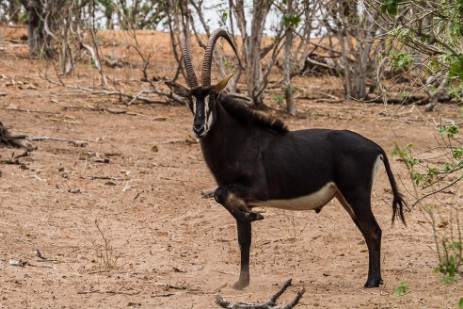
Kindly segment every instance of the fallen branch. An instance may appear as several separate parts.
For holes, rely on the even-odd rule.
[[[76,293],[79,294],[104,294],[121,295],[137,295],[141,293],[139,292],[128,292],[110,291],[92,290],[89,290],[85,291],[80,291]]]
[[[44,257],[40,251],[38,250],[40,249],[36,249],[36,256],[40,259],[36,261],[39,262],[58,262],[58,260],[56,259],[50,259],[46,257]]]
[[[404,97],[400,96],[396,97],[387,97],[386,99],[381,95],[377,96],[377,97],[366,100],[365,103],[383,103],[385,102],[389,104],[393,104],[408,105],[412,104],[419,105],[426,105],[426,111],[431,111],[437,102],[442,103],[446,103],[451,102],[452,99],[446,94],[442,95],[439,92],[439,95],[412,95]]]
[[[15,134],[11,132],[8,128],[4,127],[3,123],[0,120],[0,147],[3,145],[24,149],[24,151],[18,154],[12,156],[12,158],[7,160],[1,160],[0,163],[23,165],[17,159],[28,156],[30,152],[36,149],[30,142],[26,135],[20,134]]]
[[[82,177],[80,178],[91,180],[104,180],[121,181],[127,181],[131,179],[127,178],[121,178],[109,176],[89,176],[87,177]]]
[[[18,163],[17,159],[28,156],[29,154],[33,149],[29,148],[26,149],[21,153],[13,156],[12,160],[13,164],[19,164],[19,161]]]
[[[29,113],[35,113],[48,114],[57,116],[62,114],[60,112],[56,112],[44,111],[39,110],[23,109],[18,108],[14,107],[7,107],[2,109],[5,109],[13,111]]]
[[[77,147],[84,147],[91,141],[75,140],[71,140],[63,138],[55,137],[41,136],[37,136],[39,137],[32,137],[31,140],[34,141],[50,141],[67,142],[71,145]]]
[[[0,122],[0,145],[2,144],[19,148],[23,148],[27,151],[19,157],[24,156],[34,149],[33,145],[31,144],[26,135],[22,134],[16,134],[12,133],[9,129],[5,127],[1,121]]]
[[[291,284],[292,279],[288,279],[284,284],[270,299],[270,300],[265,303],[259,304],[249,304],[241,302],[236,303],[232,303],[225,300],[218,294],[216,298],[216,303],[223,308],[232,309],[290,309],[297,305],[300,300],[305,292],[305,288],[297,292],[296,297],[288,304],[281,307],[276,306],[276,302],[278,299],[286,290]]]
[[[126,93],[119,90],[113,90],[97,89],[75,85],[70,85],[66,84],[60,80],[60,82],[54,81],[46,75],[42,78],[50,83],[62,87],[89,92],[93,95],[110,96],[114,96],[123,97],[132,100],[135,96],[135,100],[139,100],[147,103],[158,104],[170,104],[170,100],[165,101],[163,100],[153,99],[146,96],[138,95],[134,96],[134,95],[130,93]],[[171,94],[167,93],[154,89],[152,90],[144,90],[140,93],[151,93],[156,94],[160,96],[164,96],[178,103],[184,104],[183,100],[175,97]],[[134,101],[129,101],[132,103]]]
[[[145,90],[142,90],[134,96],[133,97],[128,103],[127,101],[127,105],[130,105],[138,99],[142,94],[146,92]]]

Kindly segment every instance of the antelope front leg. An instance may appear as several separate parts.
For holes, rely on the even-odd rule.
[[[263,219],[263,216],[257,213],[251,212],[244,200],[238,197],[235,193],[223,188],[218,188],[215,192],[215,197],[216,201],[224,206],[234,217],[237,223],[238,242],[240,247],[241,258],[240,273],[239,280],[232,286],[237,289],[242,289],[249,285],[250,277],[249,267],[250,251],[252,236],[251,222],[257,220]]]
[[[246,202],[236,194],[231,191],[220,187],[215,190],[214,196],[216,201],[224,206],[232,215],[237,221],[246,221],[250,222],[263,219],[263,215],[251,211],[246,204]]]
[[[234,283],[233,287],[240,290],[244,288],[249,285],[250,279],[249,264],[250,254],[250,250],[252,237],[252,233],[251,222],[247,221],[241,221],[237,220],[238,243],[239,243],[241,255],[241,260],[239,280],[235,283]]]

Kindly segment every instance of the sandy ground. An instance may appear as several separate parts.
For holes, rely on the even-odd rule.
[[[201,190],[215,187],[214,182],[204,163],[197,141],[190,137],[192,119],[188,108],[177,104],[134,104],[127,106],[117,97],[91,94],[71,88],[53,85],[40,78],[46,72],[54,73],[51,65],[28,56],[26,44],[9,41],[17,38],[17,33],[4,28],[0,32],[0,92],[7,94],[0,97],[0,120],[14,131],[34,138],[45,137],[32,143],[38,148],[17,164],[0,163],[0,308],[217,308],[214,297],[218,294],[231,301],[264,302],[290,277],[294,283],[281,298],[281,303],[288,301],[303,287],[307,290],[297,308],[455,308],[463,293],[462,280],[445,285],[433,270],[437,262],[431,227],[424,212],[418,206],[406,214],[408,226],[391,225],[391,197],[385,171],[381,169],[375,183],[372,202],[374,212],[383,230],[382,255],[382,274],[385,284],[379,288],[363,289],[368,267],[367,250],[361,235],[338,202],[333,201],[319,213],[266,209],[264,221],[255,222],[251,259],[251,285],[241,292],[230,287],[238,277],[239,255],[234,220],[223,208],[212,200],[199,198]],[[321,102],[314,100],[298,100],[299,117],[289,117],[277,111],[270,111],[283,118],[291,129],[311,127],[344,128],[356,131],[379,143],[389,154],[394,140],[404,145],[411,142],[417,150],[425,149],[434,143],[433,123],[461,117],[461,110],[455,106],[439,106],[435,112],[423,114],[420,107],[371,105],[353,102]],[[151,73],[165,77],[173,65],[166,36],[158,33],[142,33],[140,40],[155,52]],[[106,69],[114,87],[135,92],[141,88],[139,66]],[[339,89],[339,82],[331,79],[298,78],[298,87],[314,97],[320,97],[320,90]],[[88,63],[83,60],[73,76],[64,80],[69,85],[91,86],[99,77]],[[391,163],[401,190],[409,200],[412,189],[403,164],[391,157]],[[428,201],[444,206],[461,202],[459,194],[449,192]],[[136,57],[120,49],[108,48],[104,52],[129,60]],[[396,296],[393,289],[405,280],[409,285],[405,296]],[[18,149],[2,148],[0,152],[0,160],[8,160]],[[26,261],[25,267],[11,266],[10,259]],[[272,93],[268,92],[268,104],[272,105]]]

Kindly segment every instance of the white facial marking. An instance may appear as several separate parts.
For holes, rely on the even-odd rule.
[[[196,114],[196,99],[193,95],[193,114]]]
[[[213,117],[212,113],[211,113],[208,118],[207,121],[206,131],[207,130],[209,130],[211,126],[213,121]]]
[[[324,186],[317,191],[308,195],[286,200],[279,200],[257,201],[247,203],[252,207],[271,207],[290,210],[313,210],[321,207],[325,205],[336,196],[338,190],[334,182],[329,182]]]
[[[205,108],[206,126],[206,130],[207,132],[210,128],[211,127],[213,118],[212,114],[213,113],[209,114],[209,96],[206,96],[205,99]]]

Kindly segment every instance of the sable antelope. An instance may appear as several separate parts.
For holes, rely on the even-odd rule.
[[[211,67],[213,50],[217,40],[222,37],[230,44],[238,57],[236,47],[226,31],[217,28],[210,36],[203,61],[202,84],[199,86],[190,56],[190,47],[186,39],[181,35],[180,41],[189,89],[177,83],[166,82],[175,94],[188,99],[188,104],[193,114],[193,132],[199,138],[204,158],[218,185],[214,194],[216,201],[224,206],[236,219],[241,258],[240,276],[234,287],[240,289],[246,287],[250,282],[249,267],[249,259],[251,240],[251,222],[263,218],[261,214],[250,211],[254,207],[273,207],[292,210],[314,210],[318,212],[331,200],[336,197],[349,214],[364,237],[369,251],[369,263],[368,278],[364,287],[378,287],[382,282],[380,271],[380,249],[382,232],[372,212],[370,200],[373,180],[381,159],[385,167],[392,190],[392,223],[398,215],[405,225],[403,210],[404,201],[398,190],[386,153],[379,145],[356,133],[345,130],[313,129],[289,131],[282,121],[254,111],[223,92],[231,76],[227,76],[211,87]]]

